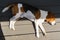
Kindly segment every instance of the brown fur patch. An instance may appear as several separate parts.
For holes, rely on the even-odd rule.
[[[24,12],[24,7],[21,7],[21,12]]]
[[[17,12],[18,14],[18,4],[14,4],[12,7],[12,14],[15,15],[16,15]]]
[[[18,4],[14,4],[12,7],[12,14],[15,15],[17,14],[19,10],[18,9]],[[20,8],[21,12],[24,12],[24,7],[22,7]]]
[[[38,10],[36,10],[34,16],[35,14],[35,18],[38,19],[40,18],[40,11]]]

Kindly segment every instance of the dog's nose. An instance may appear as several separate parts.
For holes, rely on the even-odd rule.
[[[52,24],[50,25],[56,25],[56,23]]]
[[[50,25],[56,25],[56,22],[54,21],[50,23],[52,24]]]

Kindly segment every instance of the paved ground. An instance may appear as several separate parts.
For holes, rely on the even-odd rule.
[[[60,40],[60,20],[59,22],[60,19],[57,19],[57,24],[53,26],[50,25],[46,23],[43,23],[45,30],[46,28],[47,36],[44,37],[41,32],[41,29],[40,32],[40,37],[38,38],[35,37],[34,30],[33,26],[31,22],[26,20],[24,21],[25,20],[21,21],[17,21],[15,25],[16,31],[10,30],[8,26],[9,24],[9,22],[8,21],[2,22],[1,23],[1,27],[6,40]]]

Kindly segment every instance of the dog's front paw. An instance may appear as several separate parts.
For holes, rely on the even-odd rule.
[[[15,28],[9,28],[11,29],[15,31]]]
[[[10,27],[10,29],[15,31],[15,28],[14,27]]]
[[[39,33],[36,33],[35,35],[38,39],[39,37]]]
[[[42,32],[43,36],[46,36],[48,34],[46,32]]]

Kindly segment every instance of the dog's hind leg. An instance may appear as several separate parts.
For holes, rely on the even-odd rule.
[[[10,29],[15,30],[14,23],[15,25],[16,20],[15,20],[11,18],[10,20],[10,24],[9,25]]]
[[[9,24],[10,29],[16,30],[15,29],[14,25],[18,18],[20,17],[20,13],[17,13],[16,15],[11,18],[10,19],[10,26]]]

